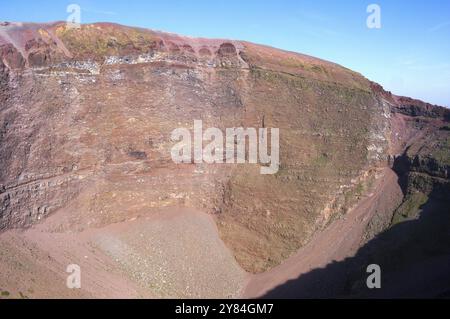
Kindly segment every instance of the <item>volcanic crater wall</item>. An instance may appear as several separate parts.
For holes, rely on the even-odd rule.
[[[69,29],[62,23],[47,25],[8,25],[0,32],[0,117],[1,201],[0,230],[28,226],[58,210],[65,210],[67,218],[60,227],[80,229],[101,226],[154,212],[166,206],[190,206],[214,214],[223,240],[232,250],[237,260],[248,272],[260,272],[277,265],[309,240],[313,233],[350,208],[360,196],[377,167],[385,165],[391,152],[392,105],[360,75],[337,65],[307,56],[239,41],[196,39],[109,24],[84,25],[79,29]],[[192,128],[194,120],[203,120],[204,127],[267,127],[280,128],[281,169],[273,176],[259,175],[259,165],[215,165],[195,164],[177,165],[170,159],[171,131],[180,127]]]

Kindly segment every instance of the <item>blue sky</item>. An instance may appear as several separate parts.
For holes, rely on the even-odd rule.
[[[101,0],[78,0],[68,1],[58,0],[22,1],[0,0],[0,20],[40,22],[63,20],[67,19],[66,7],[73,2],[81,6],[82,12],[82,23],[108,21],[195,36],[246,40],[308,54],[338,63],[361,73],[394,93],[419,98],[432,103],[450,106],[450,0],[430,0],[426,1],[406,0],[340,0],[280,0],[276,1],[262,0],[217,1],[195,0],[186,1],[144,0],[113,1]],[[381,29],[370,29],[366,27],[367,6],[374,3],[381,7]]]

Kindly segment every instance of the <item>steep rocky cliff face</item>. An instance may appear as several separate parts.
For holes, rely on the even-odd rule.
[[[294,255],[281,265],[254,277],[246,287],[244,295],[248,297],[261,296],[271,298],[443,298],[449,297],[450,277],[448,271],[450,264],[450,192],[448,174],[448,143],[449,139],[448,122],[449,110],[407,98],[398,97],[382,90],[380,86],[373,84],[373,89],[391,109],[388,167],[380,171],[381,177],[375,179],[374,185],[369,186],[355,206],[343,217],[333,222],[323,231],[316,233],[311,240]],[[374,264],[381,267],[381,289],[368,289],[367,284],[367,266]]]
[[[389,226],[404,220],[418,217],[420,210],[420,206],[425,204],[431,196],[431,200],[448,201],[450,193],[448,187],[449,157],[449,133],[448,126],[450,118],[450,110],[409,98],[395,96],[388,92],[383,91],[381,87],[374,84],[373,88],[390,107],[392,113],[390,121],[391,128],[389,164],[397,174],[404,195],[402,204],[393,215],[389,213],[379,217],[385,220],[377,225],[379,226],[369,231],[368,237],[374,236],[382,230]]]
[[[405,203],[409,204],[406,211],[404,205],[399,210],[393,221],[397,222],[405,218],[414,217],[419,207],[431,200],[444,202],[450,200],[449,176],[450,168],[450,155],[449,151],[450,133],[449,125],[450,119],[450,111],[444,108],[432,106],[423,102],[405,98],[396,98],[397,102],[395,108],[396,116],[393,122],[394,128],[394,135],[409,134],[399,146],[402,152],[393,158],[393,167],[399,176],[401,185],[405,194]]]
[[[424,195],[448,199],[449,155],[448,110],[412,100],[391,95],[359,74],[334,64],[307,56],[240,41],[197,39],[109,24],[84,25],[79,29],[70,29],[63,22],[48,25],[26,24],[10,24],[0,27],[0,230],[28,227],[54,213],[61,216],[52,226],[54,231],[81,231],[154,214],[165,207],[191,207],[213,215],[223,240],[241,266],[248,272],[261,272],[279,264],[307,242],[313,234],[347,212],[370,187],[379,169],[391,164],[402,177],[406,197],[403,206],[419,191]],[[280,169],[275,175],[260,175],[259,165],[193,164],[175,164],[170,157],[172,130],[182,127],[191,129],[195,120],[202,120],[204,128],[261,127],[280,128]],[[400,209],[380,216],[385,222],[373,222],[367,231],[373,235],[389,226],[393,221],[415,213]]]

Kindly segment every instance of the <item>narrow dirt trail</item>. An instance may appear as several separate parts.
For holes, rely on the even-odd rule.
[[[384,168],[374,187],[373,191],[368,196],[364,198],[350,211],[342,218],[335,221],[328,227],[324,230],[315,234],[307,245],[306,245],[282,264],[264,273],[251,276],[246,286],[242,297],[247,298],[252,298],[261,297],[274,288],[311,271],[311,270],[324,267],[328,264],[334,261],[341,261],[348,257],[354,256],[360,246],[367,225],[376,212],[379,201],[386,194],[392,192],[401,192],[400,187],[397,182],[397,176],[390,168]]]

